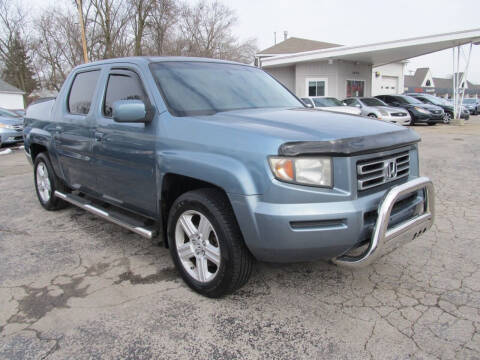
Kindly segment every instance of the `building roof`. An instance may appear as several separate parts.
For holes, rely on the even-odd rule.
[[[296,53],[315,50],[325,49],[342,46],[342,45],[331,43],[300,38],[295,37],[291,37],[275,45],[261,51],[256,55],[270,55],[287,54]]]
[[[448,78],[440,78],[434,77],[433,80],[435,84],[435,88],[445,88],[443,89],[453,88],[453,80]]]
[[[404,86],[407,87],[420,87],[421,85],[421,83],[417,83],[414,75],[405,75],[404,78]]]
[[[426,67],[424,68],[417,68],[414,74],[415,75],[406,75],[404,76],[404,80],[405,86],[412,87],[422,87],[422,85],[430,69]],[[435,80],[437,78],[433,78],[433,81],[436,86]]]
[[[475,29],[404,39],[363,45],[351,46],[341,46],[316,50],[285,54],[264,58],[262,61],[262,67],[266,68],[284,66],[302,62],[307,62],[332,59],[337,60],[357,61],[375,66],[379,66],[400,61],[469,43],[480,43],[480,28]]]
[[[25,92],[6,82],[1,79],[0,80],[0,92],[3,93],[10,93],[25,94]]]
[[[414,81],[420,85],[422,84],[427,74],[428,74],[429,68],[417,68],[414,75]]]

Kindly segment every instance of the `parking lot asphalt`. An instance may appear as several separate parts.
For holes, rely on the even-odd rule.
[[[440,125],[415,127],[422,137],[420,148],[421,174],[432,178],[436,187],[437,215],[434,227],[422,237],[382,258],[371,267],[353,271],[322,262],[283,265],[257,262],[250,282],[236,294],[217,300],[205,298],[191,291],[177,275],[167,250],[121,228],[73,207],[57,212],[46,212],[38,203],[34,190],[32,169],[21,150],[0,157],[0,359],[150,359],[243,359],[247,358],[290,359],[332,358],[339,359],[454,359],[480,359],[480,117],[474,117],[462,127]]]

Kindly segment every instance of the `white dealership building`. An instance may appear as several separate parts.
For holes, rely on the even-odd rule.
[[[405,62],[411,58],[470,43],[474,44],[480,42],[480,29],[475,29],[442,34],[354,46],[347,46],[292,37],[281,42],[256,54],[255,64],[272,75],[299,97],[314,96],[330,96],[342,99],[351,96],[374,96],[380,94],[399,94],[404,92],[405,86],[404,82]]]

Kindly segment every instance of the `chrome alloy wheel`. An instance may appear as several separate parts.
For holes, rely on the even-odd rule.
[[[38,192],[42,201],[46,203],[50,200],[51,194],[51,185],[49,177],[47,168],[44,162],[40,162],[37,167],[36,172],[36,181]]]
[[[451,115],[449,113],[445,112],[443,119],[443,123],[445,124],[449,124],[451,120]]]
[[[175,229],[175,243],[177,254],[182,265],[189,275],[196,280],[204,283],[213,280],[217,274],[221,264],[220,247],[217,235],[212,225],[206,216],[197,211],[189,210],[181,214],[177,221]]]

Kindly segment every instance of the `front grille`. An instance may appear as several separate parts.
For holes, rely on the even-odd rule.
[[[22,131],[23,131],[23,125],[12,125],[13,129],[14,129],[19,132]]]
[[[394,112],[396,113],[391,113],[391,116],[398,117],[406,116],[407,114],[408,113],[400,112]]]
[[[401,153],[387,156],[379,158],[360,161],[357,164],[357,178],[358,190],[361,191],[365,190],[388,183],[409,175],[409,152],[403,152]]]

